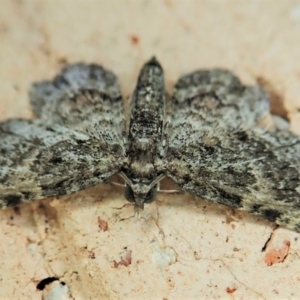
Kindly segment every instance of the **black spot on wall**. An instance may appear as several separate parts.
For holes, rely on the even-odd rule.
[[[36,287],[39,290],[44,290],[44,289],[46,286],[47,285],[55,281],[59,280],[58,278],[54,277],[48,277],[44,279],[39,282]]]

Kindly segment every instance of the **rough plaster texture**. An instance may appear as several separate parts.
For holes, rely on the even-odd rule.
[[[214,299],[300,299],[300,247],[299,234],[276,226],[270,222],[203,201],[188,195],[176,195],[160,194],[154,204],[147,206],[141,220],[132,219],[133,209],[124,201],[122,188],[108,185],[102,185],[59,199],[51,199],[0,211],[0,299]],[[77,61],[94,62],[105,65],[119,76],[123,93],[127,99],[133,89],[139,68],[154,53],[164,66],[169,90],[180,75],[199,68],[222,67],[232,69],[247,83],[261,82],[271,94],[273,111],[289,118],[293,132],[300,133],[300,50],[300,0],[275,1],[269,0],[218,1],[214,0],[116,1],[61,1],[14,0],[0,2],[0,118],[17,117],[32,117],[26,92],[32,82],[52,77],[64,63]],[[65,284],[54,281],[42,290],[36,289],[39,283],[47,277],[55,277]]]

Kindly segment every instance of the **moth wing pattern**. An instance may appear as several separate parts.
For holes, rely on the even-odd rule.
[[[124,135],[124,124],[123,103],[116,77],[110,72],[97,65],[74,64],[66,67],[54,80],[35,84],[30,92],[31,102],[34,111],[40,119],[32,120],[12,119],[0,123],[0,167],[0,207],[16,205],[21,203],[44,198],[72,193],[102,182],[112,175],[119,172],[120,168],[124,165],[126,141]]]
[[[93,64],[89,65],[81,63],[66,66],[54,80],[41,82],[33,85],[30,91],[30,100],[34,112],[44,121],[62,125],[66,127],[85,132],[99,139],[104,138],[107,143],[111,137],[113,144],[117,142],[122,146],[124,145],[125,127],[123,101],[117,79],[115,75],[101,66]]]
[[[223,204],[256,214],[282,225],[300,231],[300,188],[299,184],[300,156],[300,138],[289,131],[277,130],[267,130],[258,124],[265,118],[269,116],[268,100],[260,88],[243,86],[231,72],[220,70],[196,72],[181,78],[176,85],[172,101],[172,117],[169,125],[168,140],[168,149],[166,155],[166,175],[172,179],[187,192],[202,198],[218,203]]]
[[[224,131],[229,131],[238,128],[248,129],[261,123],[264,124],[264,119],[270,117],[269,99],[262,89],[258,86],[245,86],[240,81],[232,72],[222,69],[213,69],[209,70],[200,70],[181,77],[175,85],[173,95],[171,111],[173,126],[175,121],[182,124],[189,123],[197,128],[201,125],[209,125]],[[182,119],[187,116],[189,119]]]

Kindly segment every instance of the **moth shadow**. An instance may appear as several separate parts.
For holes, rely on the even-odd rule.
[[[133,204],[128,202],[124,196],[124,188],[121,181],[117,181],[117,185],[114,183],[102,183],[96,186],[71,194],[37,201],[6,209],[1,212],[9,223],[26,228],[32,228],[38,225],[44,224],[55,227],[59,225],[60,221],[58,219],[72,211],[87,211],[92,208],[100,213],[104,211],[109,214],[108,208],[110,207],[111,215],[128,207],[134,217],[134,209]],[[157,207],[158,210],[166,209],[173,213],[187,215],[192,218],[197,217],[201,214],[206,218],[232,226],[234,223],[241,223],[259,224],[264,227],[269,226],[276,227],[276,224],[261,217],[221,204],[217,204],[207,200],[202,199],[181,191],[179,187],[170,180],[166,179],[162,183],[161,187],[164,192],[158,192],[156,199],[153,203],[145,204],[144,213],[149,214],[154,213],[151,208]]]

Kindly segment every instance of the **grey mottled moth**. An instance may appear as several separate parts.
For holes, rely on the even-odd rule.
[[[73,193],[107,180],[111,175],[119,173],[126,182],[125,198],[134,203],[137,210],[143,209],[144,204],[154,201],[159,181],[166,176],[174,181],[185,191],[202,198],[260,215],[281,225],[300,231],[300,189],[299,184],[300,138],[288,131],[276,128],[272,121],[267,96],[259,86],[246,87],[229,71],[218,69],[196,71],[180,78],[176,84],[171,98],[166,94],[162,66],[153,58],[142,67],[132,98],[131,114],[127,131],[125,126],[122,97],[115,74],[97,65],[75,64],[65,67],[60,74],[52,80],[34,84],[30,92],[30,100],[34,111],[38,118],[34,120],[12,119],[0,123],[0,206],[5,207],[49,197]]]

